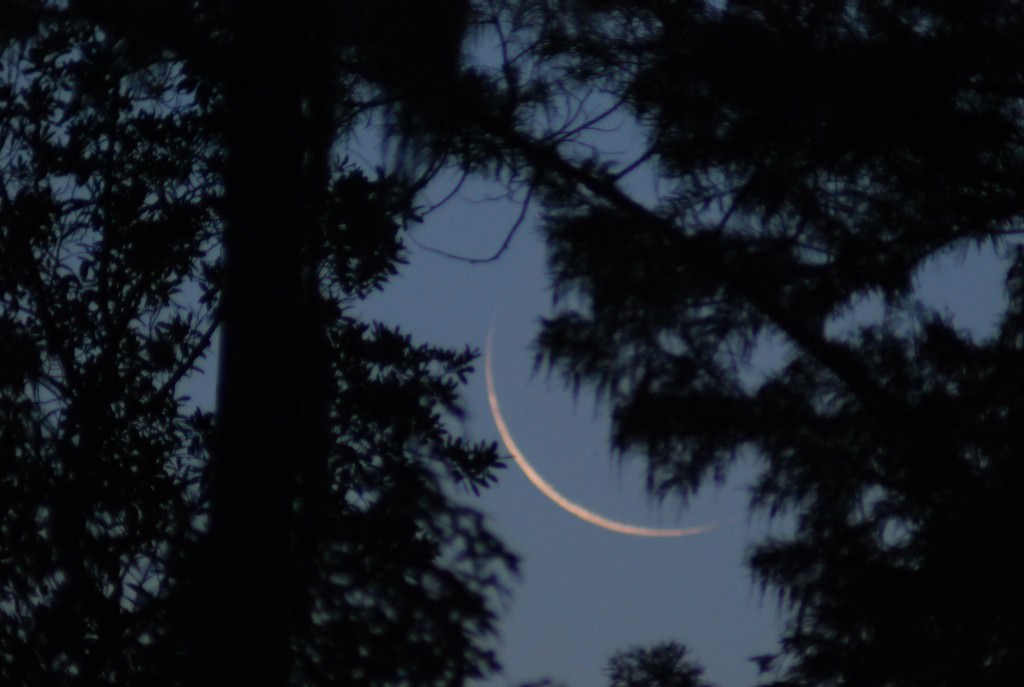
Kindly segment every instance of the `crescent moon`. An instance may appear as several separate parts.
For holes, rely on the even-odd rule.
[[[526,477],[536,488],[557,505],[571,514],[591,524],[610,531],[628,535],[646,537],[681,537],[701,534],[715,529],[717,525],[706,525],[677,529],[652,528],[632,525],[610,519],[593,512],[563,496],[534,469],[514,440],[502,415],[494,385],[491,356],[494,327],[493,322],[488,333],[485,351],[485,379],[490,409],[498,432],[504,445]]]

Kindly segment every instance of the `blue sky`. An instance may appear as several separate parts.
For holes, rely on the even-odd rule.
[[[619,463],[609,453],[607,413],[584,388],[577,399],[557,379],[535,369],[532,344],[541,317],[552,310],[543,246],[533,221],[519,229],[506,253],[494,263],[471,265],[413,248],[410,264],[385,292],[373,298],[361,310],[432,342],[483,349],[489,324],[495,318],[494,372],[502,409],[514,437],[535,468],[564,495],[605,516],[640,525],[674,527],[726,521],[716,532],[680,539],[645,539],[608,532],[574,518],[543,496],[511,462],[497,485],[477,501],[508,544],[523,557],[524,574],[503,620],[501,654],[507,673],[483,684],[496,687],[547,677],[574,687],[604,685],[603,665],[614,651],[671,639],[685,643],[707,670],[707,676],[720,687],[753,686],[758,678],[749,656],[774,651],[779,619],[774,598],[762,595],[742,563],[746,548],[766,531],[766,522],[748,519],[742,469],[724,487],[709,489],[683,509],[679,502],[652,503],[644,493],[641,461]],[[961,327],[988,332],[1002,306],[1002,272],[989,251],[972,250],[931,263],[918,278],[919,296],[949,312]],[[514,203],[481,201],[485,191],[468,189],[413,232],[418,242],[461,255],[482,256],[492,253],[502,242],[518,211]],[[468,415],[464,431],[474,438],[499,440],[488,410],[481,363],[464,394]],[[852,317],[867,317],[878,310],[866,303]],[[769,365],[775,351],[762,359]]]
[[[597,687],[606,683],[602,668],[614,651],[670,640],[683,642],[706,668],[708,678],[721,687],[752,687],[758,678],[750,656],[773,651],[779,627],[775,598],[762,595],[742,563],[748,547],[767,531],[766,523],[748,518],[743,469],[722,487],[708,489],[684,508],[679,502],[652,503],[644,493],[641,458],[621,464],[609,452],[607,409],[596,405],[587,388],[576,398],[555,379],[535,369],[532,344],[541,318],[551,311],[550,283],[534,215],[518,229],[506,252],[494,263],[468,264],[410,245],[410,262],[385,290],[357,308],[363,315],[401,326],[422,342],[483,349],[490,324],[495,321],[494,372],[502,409],[514,437],[535,468],[567,497],[607,517],[643,526],[684,527],[720,521],[724,526],[707,534],[679,539],[646,539],[603,531],[559,509],[528,482],[511,460],[497,485],[478,498],[463,497],[489,514],[493,527],[522,558],[523,576],[501,622],[500,657],[507,670],[480,687],[502,687],[547,677],[571,687]],[[505,190],[471,183],[412,231],[416,242],[470,258],[490,256],[504,241],[521,207],[514,201],[489,199]],[[920,297],[947,310],[961,327],[982,333],[989,331],[1002,307],[1002,270],[988,250],[971,250],[934,261],[918,277]],[[462,431],[473,439],[499,440],[488,407],[481,360],[463,395],[468,414]],[[622,119],[609,125],[599,148],[626,162],[638,146],[636,129]],[[378,133],[371,128],[348,151],[372,168],[385,156]],[[653,202],[657,187],[650,167],[642,167],[631,177],[629,191],[642,201]],[[456,182],[450,178],[430,186],[427,200],[441,200]],[[869,302],[851,312],[845,324],[878,314],[878,304]],[[770,367],[784,349],[776,347],[761,354],[757,362]],[[211,396],[213,374],[194,385],[198,396]]]
[[[465,494],[464,499],[488,513],[494,528],[523,559],[523,576],[502,619],[500,654],[506,673],[482,683],[481,687],[503,687],[545,677],[576,687],[598,687],[606,683],[602,667],[614,651],[670,639],[687,644],[719,687],[752,687],[758,680],[749,656],[772,651],[778,627],[775,599],[761,594],[742,564],[746,548],[767,530],[765,522],[748,519],[742,470],[723,487],[708,489],[684,509],[679,502],[651,503],[644,493],[641,461],[619,463],[609,453],[607,413],[584,388],[577,399],[554,378],[535,370],[532,344],[541,317],[552,310],[543,246],[533,218],[519,229],[505,253],[495,262],[472,265],[411,246],[410,262],[385,290],[358,307],[364,315],[399,325],[424,342],[483,349],[489,325],[495,319],[494,372],[502,409],[513,435],[536,469],[564,495],[605,516],[640,525],[674,527],[725,521],[718,531],[681,539],[644,539],[604,531],[559,509],[531,485],[510,460],[497,485],[477,499]],[[919,296],[948,310],[959,326],[981,333],[989,332],[1003,306],[1003,269],[989,250],[971,250],[939,259],[922,271],[917,281]],[[488,256],[500,246],[520,209],[514,202],[484,200],[489,190],[471,186],[413,230],[414,238],[425,245],[468,256]],[[462,431],[474,439],[499,440],[488,408],[481,360],[463,395],[468,415]],[[197,400],[212,399],[216,365],[207,360],[207,374],[190,380],[190,391]],[[869,304],[853,315],[860,318],[878,310]],[[430,192],[440,198],[447,189],[442,183]],[[769,365],[777,351],[762,358]]]
[[[506,673],[482,683],[481,687],[504,687],[547,676],[570,687],[598,687],[606,683],[602,667],[614,651],[670,639],[687,644],[719,687],[752,687],[758,680],[750,655],[773,651],[778,625],[775,599],[761,594],[742,564],[746,547],[767,531],[765,522],[748,519],[742,470],[723,487],[709,489],[684,508],[677,501],[654,504],[644,495],[641,459],[622,464],[608,450],[607,413],[584,388],[577,399],[554,378],[535,370],[532,344],[541,318],[552,309],[542,243],[533,220],[520,228],[506,252],[496,262],[470,265],[411,246],[410,262],[385,290],[358,307],[362,313],[402,327],[424,342],[483,349],[489,325],[495,317],[494,373],[502,409],[513,435],[536,469],[566,496],[605,516],[640,525],[674,527],[724,521],[720,530],[684,539],[644,539],[604,531],[559,509],[531,485],[510,460],[497,485],[477,499],[465,494],[464,499],[488,513],[494,528],[522,558],[524,573],[502,618],[500,654]],[[946,256],[924,269],[917,281],[921,298],[947,309],[961,327],[988,333],[1003,306],[1002,269],[989,250]],[[488,191],[470,187],[412,232],[422,244],[473,257],[492,254],[504,239],[519,209],[515,203],[482,200]],[[462,431],[474,439],[499,440],[488,409],[481,361],[463,394],[468,415]],[[190,380],[190,392],[197,400],[212,399],[216,365],[207,360],[207,374]],[[440,197],[445,191],[443,183],[431,192]],[[869,304],[855,315],[873,312]]]
[[[507,543],[523,557],[523,576],[502,623],[501,655],[507,674],[485,684],[499,686],[548,676],[576,687],[604,684],[603,664],[615,650],[666,640],[683,641],[708,668],[709,674],[722,685],[754,684],[755,670],[746,657],[771,649],[774,635],[774,600],[763,600],[740,563],[751,532],[762,530],[746,520],[742,483],[732,482],[699,498],[685,510],[677,503],[652,504],[644,493],[641,463],[620,464],[610,456],[605,408],[597,407],[586,390],[576,399],[555,379],[535,370],[532,340],[551,301],[542,245],[532,224],[522,226],[506,253],[496,262],[473,266],[416,249],[402,275],[361,310],[432,342],[483,347],[491,319],[497,317],[494,356],[495,383],[509,427],[535,468],[568,497],[605,516],[641,525],[675,527],[731,520],[713,533],[679,539],[646,539],[607,532],[567,514],[535,489],[513,464],[478,502]],[[515,206],[471,201],[468,193],[414,232],[423,244],[466,255],[486,255],[499,246],[515,217]],[[474,438],[499,439],[487,406],[481,363],[464,394],[468,415],[464,430]]]

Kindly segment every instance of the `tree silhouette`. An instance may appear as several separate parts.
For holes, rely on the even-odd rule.
[[[723,3],[694,0],[591,1],[506,5],[508,62],[502,89],[515,96],[516,73],[530,73],[547,98],[543,111],[524,98],[511,125],[488,120],[479,125],[502,146],[505,162],[544,200],[551,267],[562,312],[545,324],[540,339],[544,357],[573,385],[594,384],[612,406],[614,447],[646,456],[651,493],[685,497],[750,455],[761,468],[752,487],[752,508],[792,523],[792,532],[757,543],[749,558],[757,580],[776,591],[790,612],[775,670],[779,685],[1003,685],[1020,683],[1024,674],[1021,573],[999,524],[1020,521],[1021,462],[1022,256],[1015,239],[1022,230],[1022,122],[1024,17],[1018,3],[745,0]],[[1006,308],[993,334],[968,333],[915,295],[915,279],[931,260],[984,245],[1006,275]],[[629,112],[645,135],[646,150],[624,163],[598,137],[623,112]],[[752,355],[769,339],[782,346],[786,360],[765,372],[752,365]],[[645,166],[659,175],[656,199],[630,194],[629,179]]]
[[[704,670],[687,658],[687,649],[679,644],[671,643],[662,643],[647,649],[640,648],[618,653],[610,659],[607,670],[610,687],[711,687],[700,678]]]
[[[445,429],[473,355],[415,344],[402,332],[352,318],[350,306],[395,273],[416,192],[447,161],[498,176],[542,203],[561,311],[541,332],[542,351],[572,384],[594,383],[612,405],[616,448],[647,455],[651,493],[686,497],[749,454],[760,462],[751,506],[793,522],[792,533],[758,543],[749,557],[755,574],[790,610],[775,677],[778,685],[1019,685],[1024,669],[1022,572],[993,523],[1019,521],[1024,255],[1013,242],[1021,226],[1023,16],[1015,0],[974,2],[623,0],[445,2],[426,12],[420,3],[69,0],[37,3],[7,0],[0,35],[0,505],[0,679],[10,684],[455,684],[493,669],[494,598],[514,561],[470,510],[446,495],[445,477],[478,489],[493,480],[495,447],[465,444]],[[993,335],[973,335],[915,297],[914,280],[929,259],[986,245],[1006,269],[1007,306]],[[335,156],[355,124],[380,112],[397,144],[400,174],[370,174]],[[604,155],[592,138],[620,112],[632,113],[646,137],[647,148],[630,162]],[[217,415],[193,407],[182,393],[222,330]],[[460,64],[462,39],[472,25],[489,26],[502,40],[497,67]],[[619,678],[666,661],[696,680],[680,649],[659,649],[618,657]],[[785,343],[785,363],[755,376],[750,358],[767,337]],[[631,195],[627,180],[646,167],[661,177],[656,200]],[[870,321],[857,307],[867,302],[884,314]]]
[[[420,180],[365,172],[331,155],[357,119],[386,103],[395,112],[417,105],[399,88],[368,73],[372,55],[346,37],[338,3],[77,1],[3,4],[17,20],[0,30],[0,358],[0,681],[10,685],[381,684],[455,684],[493,670],[495,602],[516,562],[484,526],[478,513],[449,495],[447,481],[475,491],[492,483],[497,449],[450,435],[446,418],[458,417],[457,388],[471,368],[473,353],[417,344],[399,330],[353,318],[350,307],[393,275],[403,258],[402,235]],[[184,382],[203,372],[213,339],[222,331],[217,412],[195,407],[184,394]],[[438,143],[423,148],[443,156]]]

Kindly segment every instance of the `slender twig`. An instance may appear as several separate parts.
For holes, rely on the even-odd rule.
[[[208,348],[212,340],[213,335],[220,324],[220,317],[215,311],[211,317],[211,323],[200,340],[187,357],[156,392],[151,398],[155,401],[170,393],[180,380],[192,369],[199,358]]]
[[[652,146],[634,161],[622,169],[611,176],[612,181],[617,181],[623,178],[640,166],[652,158],[656,152],[656,148]]]
[[[509,247],[514,236],[525,220],[528,211],[533,189],[530,189],[523,201],[522,206],[516,220],[507,233],[501,245],[491,256],[484,258],[475,258],[448,252],[422,243],[410,235],[410,240],[423,250],[451,259],[471,264],[479,264],[493,262],[499,259]]]
[[[453,189],[440,200],[428,206],[419,216],[423,217],[427,215],[441,207],[451,200],[461,189],[469,176],[469,172],[463,172],[459,180],[455,185]]]

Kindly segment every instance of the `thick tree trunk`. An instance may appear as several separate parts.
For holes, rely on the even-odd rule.
[[[225,94],[227,101],[224,255],[225,270],[222,301],[223,332],[217,404],[218,432],[210,475],[211,525],[203,649],[209,670],[203,682],[210,685],[279,686],[287,684],[292,659],[289,648],[290,629],[309,616],[304,602],[312,548],[301,544],[309,534],[295,531],[300,518],[308,524],[308,511],[317,498],[307,491],[318,486],[312,474],[325,467],[325,397],[321,391],[329,373],[317,342],[323,337],[316,315],[308,245],[314,204],[310,200],[325,187],[310,188],[309,156],[327,156],[327,151],[309,151],[304,130],[303,55],[308,54],[302,22],[310,20],[295,3],[248,0],[230,4],[238,29],[226,71]]]

